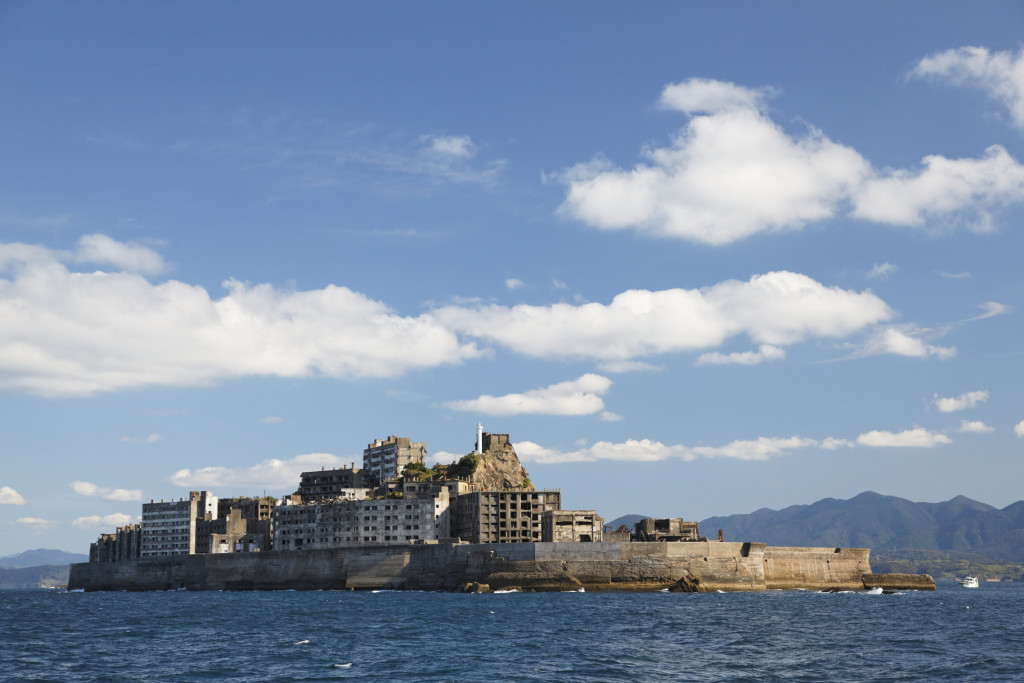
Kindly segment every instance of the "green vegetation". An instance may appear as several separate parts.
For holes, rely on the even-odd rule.
[[[67,585],[69,574],[69,565],[48,565],[42,566],[13,569],[6,569],[0,568],[0,589],[31,589],[63,587]]]
[[[951,581],[969,575],[977,576],[982,581],[990,580],[1009,581],[1024,581],[1024,565],[1010,562],[995,562],[988,558],[976,554],[924,549],[897,549],[882,551],[872,551],[870,563],[874,573],[919,573],[928,574],[938,581]]]
[[[428,469],[423,463],[411,463],[403,468],[402,475],[406,477],[412,477],[422,481],[464,478],[471,476],[475,472],[481,461],[481,455],[474,453],[470,453],[459,460],[448,465],[437,464]]]

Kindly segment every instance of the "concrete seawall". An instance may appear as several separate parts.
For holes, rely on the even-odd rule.
[[[758,543],[727,543],[709,541],[678,543],[561,543],[400,545],[249,554],[209,554],[139,559],[121,562],[76,564],[71,567],[69,590],[188,590],[362,589],[457,590],[467,584],[485,584],[491,589],[647,591],[665,589],[708,591],[757,591],[773,589],[864,589],[863,576],[871,573],[868,549],[804,548],[780,548]],[[915,588],[931,581],[916,581]]]

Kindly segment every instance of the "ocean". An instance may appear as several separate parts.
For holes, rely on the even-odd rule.
[[[535,593],[463,594],[398,592],[227,592],[69,593],[61,591],[0,591],[0,680],[7,681],[488,681],[1024,681],[1024,583],[983,584],[975,590],[941,582],[936,592],[901,592],[897,594],[786,592],[701,594],[661,593]]]

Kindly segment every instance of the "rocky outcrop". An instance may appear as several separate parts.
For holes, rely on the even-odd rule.
[[[522,489],[530,491],[536,490],[534,486],[530,481],[528,473],[521,463],[511,443],[505,442],[493,446],[483,454],[472,476],[472,482],[488,490]]]

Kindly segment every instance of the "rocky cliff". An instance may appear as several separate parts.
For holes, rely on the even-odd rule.
[[[491,446],[483,455],[472,476],[472,482],[490,490],[519,489],[536,490],[534,486],[530,481],[528,473],[522,465],[511,443],[503,442]]]

